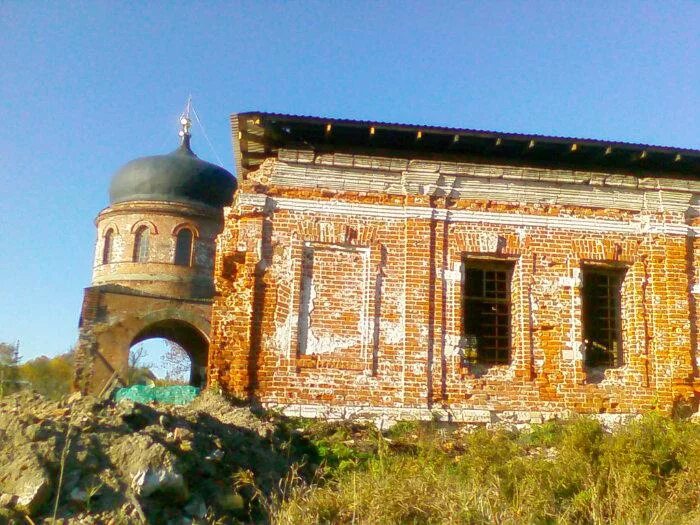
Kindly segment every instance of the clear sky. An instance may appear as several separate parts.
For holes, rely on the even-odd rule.
[[[544,2],[337,1],[309,2],[41,2],[0,0],[0,320],[0,341],[20,341],[24,358],[63,352],[75,342],[83,287],[89,285],[95,236],[93,217],[107,205],[109,178],[124,162],[139,156],[168,152],[177,146],[178,118],[189,92],[213,146],[213,152],[196,124],[193,128],[193,148],[198,155],[234,171],[228,118],[231,113],[250,110],[620,140],[700,149],[700,2]]]

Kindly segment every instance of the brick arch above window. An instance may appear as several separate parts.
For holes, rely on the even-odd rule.
[[[107,233],[111,231],[113,236],[114,235],[121,235],[117,226],[114,222],[110,222],[103,227],[102,230],[101,236],[104,237],[108,234]]]
[[[174,263],[179,266],[192,266],[194,255],[194,242],[196,237],[193,229],[186,227],[178,229],[175,238]]]
[[[149,231],[150,234],[159,234],[158,229],[156,225],[152,222],[147,220],[140,220],[134,224],[131,228],[130,233],[134,234],[138,231],[143,227],[146,227]]]
[[[182,230],[187,229],[191,231],[195,239],[199,237],[199,232],[196,226],[191,223],[180,223],[173,228],[172,233],[173,236],[177,236]]]

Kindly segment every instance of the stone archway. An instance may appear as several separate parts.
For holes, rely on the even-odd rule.
[[[148,339],[161,338],[174,342],[184,349],[190,357],[191,362],[190,385],[198,387],[205,387],[206,381],[209,343],[206,336],[194,326],[184,321],[176,319],[167,319],[150,324],[137,333],[130,343],[129,348]]]
[[[197,386],[206,386],[211,308],[210,300],[186,300],[138,294],[130,290],[105,286],[88,288],[86,292],[81,317],[79,342],[76,360],[75,388],[83,392],[99,393],[114,380],[126,383],[129,353],[132,346],[146,339],[161,338],[170,340],[182,346],[188,353],[193,364],[190,382]]]

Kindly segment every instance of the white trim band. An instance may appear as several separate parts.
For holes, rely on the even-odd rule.
[[[557,217],[526,214],[495,212],[483,212],[467,210],[450,210],[411,206],[397,206],[346,202],[336,200],[322,201],[303,199],[269,197],[257,194],[239,194],[239,204],[262,208],[268,199],[272,200],[277,208],[281,209],[306,213],[402,220],[413,218],[444,220],[455,223],[480,223],[539,228],[571,230],[603,233],[654,234],[693,236],[700,234],[700,227],[681,224],[667,224],[640,220],[618,221],[607,219],[587,219],[571,217]]]

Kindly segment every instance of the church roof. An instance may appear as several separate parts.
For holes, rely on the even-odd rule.
[[[342,152],[469,162],[482,162],[552,167],[630,173],[642,176],[700,176],[700,150],[590,139],[501,132],[470,129],[341,119],[260,112],[232,114],[231,119],[235,157],[239,176],[244,176],[247,171],[253,170],[266,158],[275,155],[280,148],[295,148],[310,149],[316,152]]]

